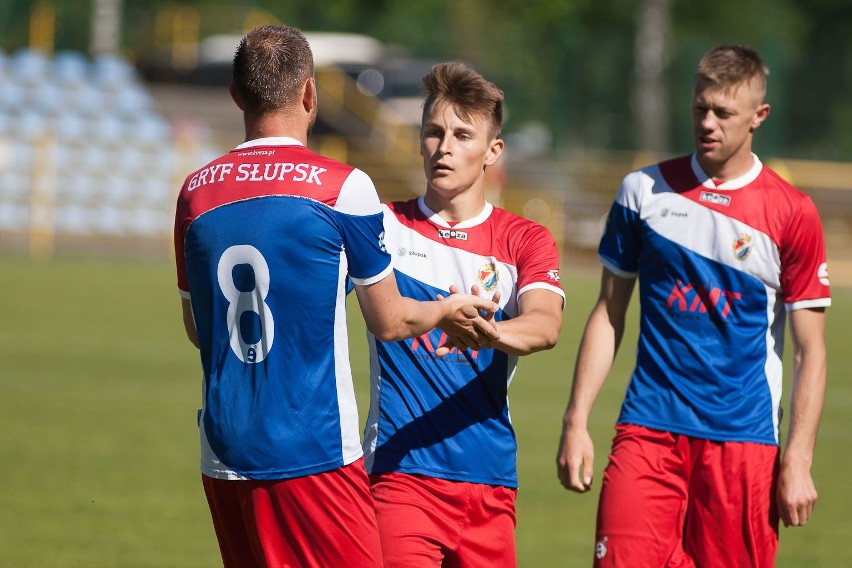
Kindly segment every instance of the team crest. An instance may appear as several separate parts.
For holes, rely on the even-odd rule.
[[[491,291],[495,289],[498,283],[499,275],[495,264],[491,262],[482,267],[478,271],[478,277],[479,281],[486,291]]]
[[[751,237],[746,234],[741,234],[734,242],[733,249],[735,257],[739,260],[744,261],[749,256],[752,247],[751,242]]]

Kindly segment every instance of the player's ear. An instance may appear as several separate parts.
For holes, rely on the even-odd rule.
[[[761,103],[755,111],[750,130],[753,132],[765,121],[768,116],[770,112],[770,105],[766,103]]]
[[[485,166],[491,166],[495,164],[501,156],[505,146],[505,142],[499,138],[495,138],[491,142],[485,157]]]
[[[313,77],[309,77],[305,83],[303,93],[303,100],[302,100],[305,111],[308,113],[312,112],[317,103],[317,93],[315,81]]]
[[[229,86],[229,92],[233,100],[237,106],[240,110],[244,110],[243,106],[235,87],[232,81]]]

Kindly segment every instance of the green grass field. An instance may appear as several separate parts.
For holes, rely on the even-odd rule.
[[[6,256],[0,258],[0,447],[3,471],[0,486],[0,565],[12,567],[205,567],[221,565],[199,479],[196,416],[202,379],[196,353],[183,335],[173,269],[169,263],[69,260],[42,263]],[[591,562],[596,494],[578,495],[564,491],[555,477],[554,457],[579,335],[597,290],[596,274],[573,274],[569,266],[562,273],[568,297],[563,334],[558,348],[523,359],[510,392],[511,408],[519,439],[520,488],[517,537],[520,566],[534,568],[588,566]],[[852,318],[852,290],[836,289],[828,320],[829,388],[814,469],[820,500],[814,518],[805,529],[782,529],[779,567],[852,567],[852,501],[847,480],[852,469],[852,352],[845,343],[845,321]],[[636,332],[631,330],[593,415],[592,433],[597,447],[596,478],[600,477],[630,366]],[[364,413],[367,381],[363,326],[356,308],[352,311],[352,361]]]

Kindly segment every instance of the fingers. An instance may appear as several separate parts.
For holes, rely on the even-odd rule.
[[[562,486],[566,489],[580,493],[586,492],[591,489],[592,480],[591,473],[586,471],[586,466],[584,462],[578,464],[572,459],[567,459],[563,465],[558,465],[557,470],[557,475]]]
[[[439,345],[435,352],[436,356],[440,358],[452,353],[454,350],[463,351],[467,349],[478,350],[481,346],[474,340],[468,339],[468,341],[464,341],[461,336],[452,337],[450,336],[445,336],[445,340]]]
[[[477,333],[476,339],[479,345],[484,345],[483,341],[493,342],[500,339],[500,334],[496,326],[491,319],[486,319],[482,317],[477,317],[471,320],[470,321]]]
[[[779,513],[782,521],[785,527],[798,527],[805,526],[812,515],[815,503],[813,501],[798,505],[779,505]]]
[[[808,468],[796,467],[795,464],[786,466],[782,461],[782,467],[778,482],[777,499],[778,513],[785,527],[805,526],[811,516],[818,498],[818,494]]]
[[[588,491],[591,487],[592,481],[591,460],[584,460],[578,463],[577,460],[569,460],[568,471],[568,484],[567,489],[581,493]]]
[[[583,476],[582,480],[583,491],[587,491],[591,489],[592,484],[593,480],[593,468],[592,466],[593,460],[591,457],[587,460],[584,460],[583,465]]]
[[[499,305],[493,301],[482,298],[476,297],[472,303],[480,312],[484,312],[482,316],[491,319],[499,309]]]
[[[561,484],[566,489],[580,493],[584,493],[590,490],[592,485],[594,456],[593,446],[587,432],[568,430],[564,431],[560,440],[560,448],[557,458],[557,474]]]

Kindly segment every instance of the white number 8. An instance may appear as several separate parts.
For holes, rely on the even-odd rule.
[[[269,292],[270,280],[269,267],[260,251],[251,245],[235,245],[226,249],[220,258],[217,270],[218,281],[223,294],[230,304],[227,313],[227,324],[230,331],[230,346],[239,359],[245,363],[258,363],[264,360],[271,348],[274,340],[274,320],[270,309],[265,300]],[[258,315],[260,322],[260,336],[255,343],[246,343],[241,332],[241,319],[245,312],[252,312]],[[238,289],[234,279],[233,270],[237,265],[249,264],[254,274],[254,289],[243,291]]]

